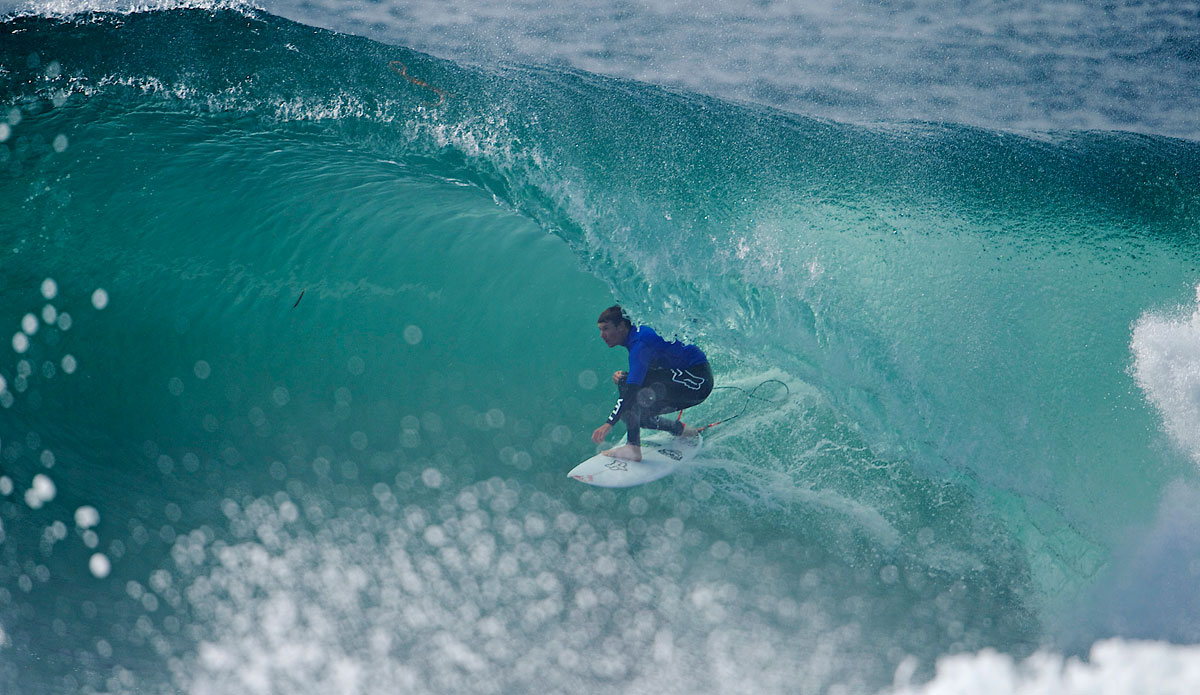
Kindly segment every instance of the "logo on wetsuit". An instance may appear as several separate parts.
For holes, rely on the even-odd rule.
[[[688,371],[677,369],[671,369],[672,375],[672,381],[682,384],[692,390],[700,390],[705,383],[705,379],[697,376]]]

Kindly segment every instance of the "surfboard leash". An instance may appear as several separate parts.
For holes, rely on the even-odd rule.
[[[790,397],[790,390],[785,382],[775,379],[770,379],[762,382],[749,391],[735,386],[714,387],[714,391],[719,389],[734,390],[744,393],[746,398],[740,411],[733,415],[708,424],[702,427],[697,428],[698,433],[721,424],[726,423],[744,414],[748,408],[751,400],[759,400],[774,405],[783,405]],[[764,386],[771,383],[781,385],[784,390],[784,396],[782,400],[768,398],[756,395],[758,390]],[[677,419],[681,419],[683,410],[681,410]]]
[[[447,96],[447,92],[411,76],[407,73],[407,69],[404,63],[395,60],[389,62],[389,68],[411,83],[429,90],[438,95],[438,101],[436,105],[439,106],[445,102]]]

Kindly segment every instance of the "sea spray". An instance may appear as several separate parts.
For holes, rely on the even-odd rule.
[[[1133,327],[1131,345],[1133,356],[1132,373],[1139,387],[1161,415],[1166,431],[1174,442],[1200,465],[1200,307],[1191,306],[1168,312],[1153,309],[1140,317]],[[1197,301],[1200,305],[1200,290],[1198,286]]]

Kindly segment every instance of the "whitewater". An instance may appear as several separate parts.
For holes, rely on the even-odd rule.
[[[1191,693],[1200,687],[1200,260],[1200,134],[1195,121],[1199,8],[1193,3],[967,3],[950,10],[933,3],[622,3],[592,1],[570,10],[527,3],[43,3],[0,8],[0,336],[0,693],[1036,693]],[[713,429],[697,466],[641,488],[602,491],[566,479],[616,398],[608,376],[626,357],[600,342],[594,317],[615,302],[658,331],[702,346],[723,388],[685,418],[708,423],[741,411],[745,392],[774,379],[786,384],[787,401],[750,401],[744,415]]]

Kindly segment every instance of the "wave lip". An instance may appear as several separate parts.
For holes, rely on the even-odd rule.
[[[938,0],[843,4],[764,0],[752,3],[702,1],[674,7],[665,2],[629,3],[592,0],[567,9],[501,0],[271,0],[271,11],[305,23],[407,45],[432,54],[476,63],[495,60],[563,64],[589,71],[860,124],[899,120],[930,120],[1026,130],[1121,129],[1198,139],[1195,90],[1196,14],[1186,3],[1087,2],[975,2],[951,13]]]
[[[245,13],[260,11],[262,7],[246,0],[144,0],[140,1],[118,0],[34,0],[12,12],[10,16],[37,16],[49,18],[65,19],[98,13],[123,15],[176,10],[196,10],[217,11],[230,10]]]

